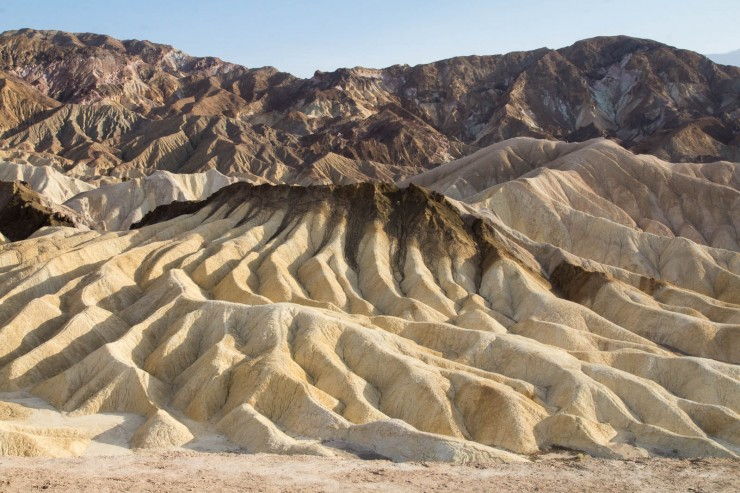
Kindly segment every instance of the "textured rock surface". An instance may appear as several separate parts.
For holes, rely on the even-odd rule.
[[[78,194],[66,201],[64,205],[87,217],[90,223],[103,230],[126,230],[134,223],[139,221],[149,212],[160,206],[176,201],[199,200],[206,198],[224,186],[236,182],[237,178],[227,177],[215,170],[193,174],[175,174],[162,171],[158,171],[148,176],[119,183],[106,185]]]
[[[460,462],[510,460],[558,446],[604,457],[631,457],[652,454],[735,457],[740,449],[739,384],[740,258],[737,253],[696,244],[688,240],[635,233],[669,243],[670,253],[647,278],[638,265],[631,271],[632,251],[607,251],[617,259],[602,264],[527,238],[493,215],[471,214],[440,196],[412,186],[406,189],[366,184],[335,187],[255,186],[240,182],[222,189],[203,203],[172,204],[148,214],[137,231],[111,233],[57,231],[0,248],[0,392],[26,389],[72,415],[126,411],[151,416],[167,408],[169,421],[177,416],[216,430],[247,450],[326,455],[345,450],[403,460],[442,460]],[[142,426],[136,441],[147,443],[147,431],[160,426]],[[595,241],[583,247],[597,257],[602,245]]]
[[[619,37],[586,39],[567,48],[445,60],[427,65],[342,69],[303,80],[270,68],[248,69],[213,58],[193,58],[168,46],[96,35],[25,30],[0,34],[0,181],[0,233],[0,455],[52,456],[107,455],[138,449],[237,450],[327,456],[482,463],[516,461],[560,447],[610,459],[658,455],[737,458],[740,451],[740,168],[738,162],[739,68],[716,65],[699,55],[646,40]]]
[[[37,165],[4,161],[0,161],[0,181],[10,182],[17,181],[22,181],[35,191],[56,204],[62,204],[67,200],[80,193],[94,189],[94,186],[83,181],[70,177],[47,165]]]
[[[24,182],[8,182],[0,181],[0,232],[6,240],[14,241],[26,239],[39,229],[48,226],[78,226],[86,229],[85,221],[71,209],[55,204],[33,190]]]
[[[324,168],[331,167],[345,182],[386,177],[401,179],[499,141],[520,135],[574,141],[605,135],[628,148],[674,161],[738,160],[739,68],[715,64],[701,55],[651,41],[624,37],[592,38],[558,50],[545,49],[488,56],[460,57],[417,66],[395,66],[382,69],[341,69],[302,80],[273,68],[249,69],[213,58],[193,58],[171,47],[143,41],[120,41],[104,35],[24,30],[0,34],[0,96],[4,128],[0,128],[0,148],[52,155],[70,172],[83,177],[106,175],[137,177],[157,169],[189,173],[215,168],[224,174],[241,173],[251,180],[284,183],[325,182]],[[336,163],[338,155],[355,163]]]
[[[155,208],[176,201],[203,200],[219,189],[241,179],[234,177],[228,177],[215,170],[192,174],[175,174],[164,171],[158,171],[148,176],[119,182],[92,184],[67,176],[47,164],[39,164],[4,162],[0,161],[0,181],[22,181],[41,196],[49,207],[58,206],[60,210],[68,210],[69,214],[82,218],[77,223],[84,223],[98,230],[125,230]]]
[[[636,235],[633,230],[669,237],[682,236],[700,244],[736,251],[740,250],[740,162],[693,163],[671,163],[646,155],[636,155],[605,139],[596,139],[581,143],[567,143],[528,138],[517,138],[490,146],[462,159],[441,166],[405,181],[438,191],[452,198],[464,201],[479,209],[492,211],[508,224],[534,239],[567,248],[581,242],[577,234],[590,236],[590,241],[583,242],[586,248],[605,231],[622,232],[625,238]],[[617,250],[616,245],[607,245],[606,251]],[[599,225],[597,230],[588,231],[589,225]]]
[[[136,448],[149,448],[162,449],[178,447],[190,442],[194,437],[187,427],[164,410],[160,409],[151,414],[145,423],[136,431],[131,440],[132,446]]]

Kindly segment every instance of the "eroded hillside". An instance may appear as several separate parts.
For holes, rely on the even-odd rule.
[[[738,160],[739,68],[715,64],[701,55],[651,41],[619,36],[587,39],[557,50],[544,49],[500,55],[459,57],[417,66],[398,65],[381,69],[356,68],[316,73],[311,79],[300,79],[271,67],[249,69],[211,57],[191,57],[169,46],[138,40],[121,41],[107,36],[24,29],[0,34],[0,97],[3,119],[0,129],[0,147],[54,156],[57,165],[78,176],[139,176],[158,170],[186,173],[202,172],[214,168],[225,174],[240,174],[253,181],[277,183],[331,183],[377,179],[403,179],[496,142],[519,136],[575,141],[605,136],[630,149],[673,161]]]
[[[713,284],[697,289],[695,265],[684,265],[678,278],[669,266],[653,278],[580,258],[553,246],[528,240],[495,218],[466,212],[440,195],[419,189],[367,184],[330,187],[256,186],[239,182],[222,189],[204,202],[176,203],[150,213],[136,231],[107,233],[49,230],[35,238],[0,246],[0,381],[5,392],[26,388],[71,415],[127,411],[150,417],[134,435],[132,446],[174,446],[186,444],[206,426],[251,451],[329,455],[341,450],[377,454],[397,460],[512,460],[556,446],[611,458],[651,454],[736,457],[738,450],[738,324],[740,320],[738,253],[695,245],[704,255],[700,267]],[[39,446],[63,448],[65,443],[53,429],[19,429],[3,437],[14,444],[18,433]]]

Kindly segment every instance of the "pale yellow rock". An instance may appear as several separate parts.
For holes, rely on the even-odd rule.
[[[571,209],[571,222],[541,217],[533,204],[532,222],[563,231],[563,240],[585,237],[588,227],[611,237],[582,246],[559,247],[526,236],[509,215],[470,209],[414,187],[405,190],[369,185],[335,188],[261,188],[239,183],[221,190],[197,211],[127,232],[49,230],[28,240],[0,245],[0,390],[28,390],[70,416],[127,411],[149,417],[132,442],[134,446],[174,447],[200,438],[201,429],[212,427],[248,452],[332,454],[341,449],[359,454],[371,453],[397,460],[440,460],[458,462],[519,459],[558,446],[606,457],[660,455],[737,457],[740,452],[740,356],[738,352],[740,309],[740,260],[735,252],[699,244],[686,238],[654,235]],[[71,442],[47,443],[29,432],[9,427],[4,439],[7,450],[43,454],[77,453]],[[610,250],[621,232],[631,232],[621,253]]]
[[[81,180],[67,176],[49,165],[37,165],[5,161],[0,158],[0,181],[25,181],[29,187],[38,192],[56,204],[61,204],[77,194],[94,189],[94,185],[89,184]]]
[[[0,401],[0,421],[16,420],[20,420],[28,417],[31,415],[31,411],[24,406],[13,402]]]
[[[74,195],[65,200],[64,205],[78,212],[88,219],[90,223],[103,230],[123,230],[127,229],[157,207],[177,201],[202,200],[221,188],[238,180],[224,175],[214,169],[203,173],[185,174],[176,174],[165,171],[157,171],[151,175],[118,183],[104,185]]]
[[[740,225],[740,163],[725,162],[709,163],[670,163],[649,155],[636,155],[610,140],[602,139],[571,143],[521,137],[497,143],[456,161],[448,163],[406,180],[438,191],[452,198],[492,210],[507,223],[534,239],[568,248],[568,244],[583,243],[590,249],[593,241],[585,242],[570,225],[549,224],[565,214],[602,218],[616,224],[662,236],[682,236],[700,244],[737,251],[740,247],[737,229]],[[581,222],[581,226],[592,227],[599,221]],[[594,230],[592,237],[605,234]]]
[[[0,421],[0,456],[43,457],[67,457],[80,455],[86,449],[90,438],[77,431],[67,428],[43,428],[13,423],[5,421]]]
[[[288,454],[297,454],[329,456],[333,455],[328,449],[315,442],[294,439],[284,433],[269,420],[246,403],[230,411],[218,424],[217,428],[224,433],[235,443],[243,447],[250,453],[264,452]]]
[[[145,423],[140,426],[134,434],[131,440],[131,445],[135,448],[154,448],[158,449],[179,447],[191,441],[194,437],[190,431],[185,425],[174,418],[166,410],[159,409],[151,414],[148,418]]]

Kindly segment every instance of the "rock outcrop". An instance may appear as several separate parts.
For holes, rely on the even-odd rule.
[[[16,241],[26,239],[41,228],[48,226],[82,227],[87,229],[85,221],[71,209],[54,204],[33,190],[24,182],[6,182],[0,181],[0,232],[8,241]]]

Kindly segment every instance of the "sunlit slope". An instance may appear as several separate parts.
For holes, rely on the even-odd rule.
[[[490,146],[462,159],[448,163],[406,181],[432,189],[485,210],[493,211],[507,223],[536,239],[566,247],[562,235],[574,235],[574,228],[567,223],[571,215],[581,225],[606,222],[666,237],[682,236],[697,243],[736,251],[740,250],[740,190],[740,163],[727,162],[703,163],[669,163],[649,155],[637,155],[606,139],[596,139],[579,143],[570,143],[528,138],[516,138]],[[523,208],[537,208],[526,214]]]
[[[79,214],[93,228],[101,230],[127,230],[134,223],[140,220],[149,212],[160,206],[176,201],[204,199],[221,188],[240,179],[226,176],[213,169],[203,173],[176,174],[165,171],[157,171],[150,175],[125,181],[94,185],[65,175],[52,166],[0,161],[0,181],[25,181],[27,186],[48,200],[51,204],[64,206]]]
[[[89,218],[90,223],[103,230],[127,230],[134,223],[142,219],[146,214],[159,206],[169,204],[175,201],[193,200],[206,198],[219,189],[238,180],[236,178],[225,176],[214,169],[203,173],[183,174],[176,174],[164,171],[156,171],[152,175],[103,186],[75,195],[63,204]]]
[[[111,233],[48,230],[30,240],[0,245],[0,390],[27,389],[70,414],[133,412],[148,416],[131,446],[179,446],[191,439],[187,419],[202,423],[250,451],[331,454],[339,448],[378,454],[398,460],[445,460],[462,462],[490,458],[510,459],[561,446],[608,458],[661,453],[685,456],[737,456],[740,444],[739,255],[675,239],[677,251],[699,247],[702,262],[683,266],[683,277],[669,279],[670,270],[651,278],[577,257],[550,245],[531,241],[499,221],[463,213],[443,197],[415,187],[405,189],[367,184],[335,187],[254,186],[240,183],[223,188],[204,203],[174,204],[149,215],[139,230]],[[693,289],[694,268],[713,281],[704,289]]]

